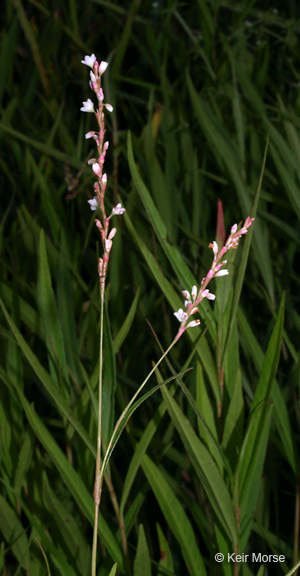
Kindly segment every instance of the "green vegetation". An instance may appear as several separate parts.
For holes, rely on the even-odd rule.
[[[103,78],[106,97],[115,109],[107,118],[107,200],[109,210],[120,201],[127,208],[114,241],[107,283],[104,325],[103,448],[107,448],[116,420],[177,332],[179,323],[172,313],[183,305],[182,290],[198,286],[209,269],[212,257],[208,244],[229,234],[231,226],[251,215],[256,219],[248,235],[228,258],[229,275],[211,283],[216,302],[203,301],[199,308],[201,326],[188,330],[160,365],[144,391],[147,398],[129,419],[109,462],[100,506],[98,576],[237,576],[288,575],[299,559],[300,480],[299,475],[299,361],[300,73],[300,7],[295,0],[278,1],[273,8],[265,0],[121,1],[8,0],[3,8],[0,53],[0,162],[1,166],[0,223],[1,274],[0,283],[0,573],[6,576],[90,576],[94,510],[93,493],[96,448],[99,357],[99,285],[96,260],[102,249],[87,200],[93,196],[93,178],[87,161],[95,152],[85,133],[95,128],[93,115],[80,113],[81,102],[91,96],[82,57],[93,53],[110,64]],[[250,554],[248,562],[215,562],[216,554]],[[252,561],[251,553],[284,556],[283,562],[259,563]]]

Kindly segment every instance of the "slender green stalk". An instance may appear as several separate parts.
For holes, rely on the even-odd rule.
[[[104,311],[105,289],[105,278],[103,275],[100,279],[100,321],[99,366],[99,380],[98,391],[99,395],[98,402],[98,420],[97,443],[96,468],[95,471],[94,496],[95,509],[94,518],[93,540],[92,555],[92,576],[96,576],[97,545],[98,537],[98,531],[99,509],[101,499],[102,483],[101,479],[103,475],[101,477],[101,450],[102,428],[102,399],[103,377],[103,327]]]
[[[106,452],[104,458],[100,474],[100,493],[102,488],[103,480],[105,469],[122,429],[122,427],[120,431],[120,428],[127,415],[130,408],[133,404],[135,400],[142,390],[150,378],[162,361],[168,354],[179,339],[178,334],[173,340],[170,345],[160,358],[146,377],[123,411],[116,424],[111,438]]]

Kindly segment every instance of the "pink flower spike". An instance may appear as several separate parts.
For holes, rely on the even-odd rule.
[[[228,275],[229,273],[228,269],[222,269],[224,270],[220,270],[214,275],[217,276],[219,276],[217,277]]]
[[[235,234],[237,230],[237,224],[234,224],[231,228],[231,234]]]
[[[96,197],[92,198],[94,199],[88,200],[88,202],[90,205],[90,209],[94,211],[95,210],[99,207],[98,199]]]
[[[112,214],[117,215],[122,215],[126,210],[127,209],[123,208],[121,203],[118,203],[112,210]]]
[[[178,311],[174,313],[179,322],[184,322],[188,317],[187,313],[182,310],[184,309],[179,309]]]
[[[105,108],[110,112],[113,112],[113,106],[107,103],[108,104],[104,104]]]
[[[91,112],[95,113],[94,106],[93,102],[89,99],[88,100],[83,102],[83,106],[80,109],[81,111],[86,112]]]
[[[196,319],[198,320],[194,320],[188,323],[186,327],[186,328],[190,328],[198,326],[200,324],[200,320]]]
[[[93,163],[92,168],[93,172],[98,176],[100,176],[101,172],[101,170],[100,165],[96,162],[97,163]]]
[[[99,73],[102,74],[104,73],[108,65],[108,63],[104,61],[101,61],[99,68]]]
[[[87,66],[93,68],[96,61],[96,57],[95,54],[93,54],[90,56],[86,55],[84,59],[80,62]]]

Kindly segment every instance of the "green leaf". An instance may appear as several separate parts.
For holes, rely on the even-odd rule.
[[[271,393],[272,401],[274,405],[275,416],[274,421],[280,435],[285,455],[295,474],[297,469],[297,461],[293,442],[291,424],[287,406],[282,392],[277,381],[275,379]],[[264,361],[264,354],[256,339],[243,311],[240,306],[238,313],[238,318],[239,328],[241,332],[243,345],[251,357],[258,375],[261,374]]]
[[[147,455],[144,455],[142,464],[143,470],[152,489],[169,526],[178,542],[185,562],[188,573],[193,576],[206,575],[206,571],[203,559],[200,552],[192,526],[183,508],[172,489],[159,469],[151,460]]]
[[[68,404],[58,389],[57,389],[48,373],[43,367],[33,353],[10,316],[1,299],[0,300],[0,305],[13,334],[23,353],[44,387],[53,401],[59,411],[67,418],[94,456],[96,455],[95,447],[91,441],[86,431],[78,420],[74,417]]]
[[[49,455],[58,470],[61,477],[65,483],[76,502],[91,524],[93,526],[94,512],[94,503],[92,498],[79,475],[70,464],[68,460],[48,430],[33,408],[29,403],[18,385],[14,384],[15,389],[23,406],[27,418],[35,434]],[[102,515],[100,515],[99,522],[99,532],[104,543],[112,557],[118,564],[123,573],[123,560],[121,552],[112,533],[105,521]]]
[[[8,545],[18,561],[25,570],[29,570],[30,560],[29,545],[25,530],[13,509],[9,505],[4,498],[0,494],[0,529]]]
[[[137,307],[140,291],[139,287],[132,303],[129,311],[117,335],[114,339],[113,344],[114,352],[117,353],[121,347],[132,325],[135,315]]]
[[[151,576],[151,560],[147,543],[144,531],[143,525],[140,523],[139,528],[138,543],[136,555],[134,560],[133,571],[134,576]]]
[[[241,453],[235,480],[235,491],[238,496],[237,506],[240,508],[241,525],[245,531],[243,536],[245,545],[250,529],[250,519],[253,515],[261,476],[268,437],[271,416],[271,412],[268,406],[275,377],[281,349],[281,342],[283,330],[284,309],[285,295],[283,294],[276,321],[268,346],[262,370],[251,407],[249,423]]]
[[[46,472],[43,472],[43,497],[45,508],[51,512],[51,518],[55,523],[60,536],[59,537],[74,558],[76,558],[76,565],[81,574],[83,574],[89,564],[89,548],[84,538],[82,530],[75,519],[65,507],[53,491],[49,483]]]
[[[64,342],[62,329],[57,309],[55,296],[52,285],[45,242],[45,235],[43,230],[41,230],[39,244],[38,302],[41,315],[44,327],[45,338],[47,345],[50,363],[52,378],[56,380],[57,386],[62,385],[62,389],[66,391],[66,383],[68,388],[70,385],[66,361]],[[58,374],[62,373],[63,379],[63,383],[58,381]]]
[[[160,557],[158,574],[161,576],[165,576],[167,571],[174,572],[174,569],[172,556],[168,541],[161,528],[159,524],[156,523],[157,532],[158,536],[160,553]]]
[[[237,541],[237,528],[233,506],[228,489],[213,458],[206,448],[197,436],[189,421],[185,416],[179,406],[171,396],[166,388],[162,388],[162,393],[164,398],[167,403],[169,413],[190,458],[196,472],[201,481],[207,497],[211,504],[228,537],[234,545]]]
[[[109,574],[109,576],[116,576],[118,565],[115,563],[112,568]]]

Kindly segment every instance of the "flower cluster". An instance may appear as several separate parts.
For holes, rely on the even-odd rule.
[[[105,277],[110,253],[112,246],[112,241],[117,231],[116,228],[109,229],[111,216],[124,214],[125,208],[119,203],[113,208],[111,214],[107,217],[104,201],[107,184],[107,175],[104,171],[104,166],[106,154],[109,146],[109,142],[105,140],[105,123],[104,108],[110,112],[114,111],[112,105],[104,102],[105,98],[102,86],[102,76],[109,64],[104,61],[98,62],[94,53],[90,56],[86,55],[82,63],[91,68],[89,85],[91,89],[95,94],[97,99],[97,105],[96,110],[92,99],[85,100],[80,110],[84,112],[95,114],[99,129],[98,131],[90,131],[85,136],[86,139],[93,139],[97,148],[97,158],[93,158],[88,161],[97,180],[94,184],[94,197],[88,201],[91,211],[99,210],[100,218],[95,220],[96,225],[100,232],[101,239],[104,253],[103,258],[99,258],[99,263],[98,268],[100,280]]]
[[[177,341],[187,328],[195,327],[200,324],[200,320],[190,320],[191,316],[198,312],[198,306],[203,299],[214,300],[216,296],[211,293],[207,287],[210,281],[215,277],[224,276],[229,274],[229,270],[223,267],[227,265],[227,260],[223,259],[226,253],[231,249],[237,249],[241,236],[247,234],[248,230],[254,221],[254,218],[247,217],[243,226],[239,230],[237,224],[233,225],[229,236],[225,244],[220,250],[216,241],[209,244],[209,246],[213,251],[214,256],[211,267],[207,274],[202,280],[199,290],[195,284],[192,288],[191,293],[187,290],[183,290],[182,293],[185,299],[184,305],[185,311],[181,308],[174,314],[180,323],[180,327],[176,336]]]

